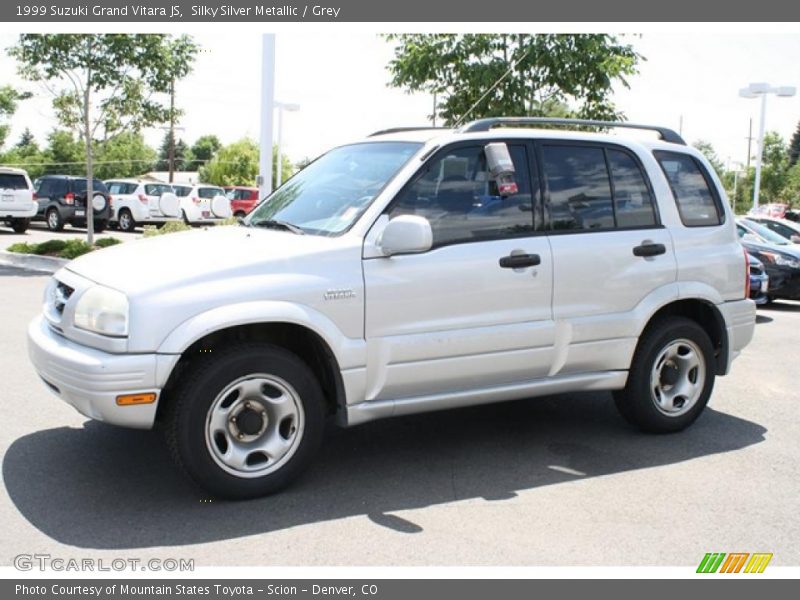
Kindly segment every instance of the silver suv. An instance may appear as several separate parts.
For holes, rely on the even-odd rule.
[[[90,418],[129,427],[162,427],[176,462],[197,482],[219,496],[242,498],[275,492],[301,473],[322,443],[326,416],[347,427],[386,417],[583,390],[611,390],[624,419],[650,432],[676,432],[690,425],[704,410],[717,376],[725,375],[754,332],[755,305],[748,297],[749,269],[722,186],[705,159],[671,130],[654,127],[657,138],[640,140],[609,134],[543,129],[551,120],[497,118],[477,121],[456,130],[389,130],[329,151],[279,188],[238,226],[218,227],[128,243],[80,257],[55,274],[46,291],[44,312],[29,327],[30,356],[39,374],[52,391]],[[630,125],[558,120],[559,125],[617,128]]]

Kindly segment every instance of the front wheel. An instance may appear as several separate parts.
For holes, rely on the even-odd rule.
[[[50,231],[58,232],[64,230],[64,221],[60,213],[55,207],[52,207],[47,210],[46,215],[46,220],[47,226]]]
[[[687,427],[697,419],[708,402],[715,381],[714,353],[712,344],[706,331],[692,320],[681,317],[668,317],[651,323],[641,337],[634,356],[626,387],[614,393],[615,402],[620,412],[627,421],[648,432],[665,433],[679,431]]]
[[[175,461],[199,485],[219,497],[242,499],[267,495],[285,487],[306,468],[321,444],[325,418],[323,394],[313,373],[297,356],[279,347],[261,343],[251,343],[223,349],[201,357],[186,371],[174,397],[169,400],[166,422],[166,440]]]

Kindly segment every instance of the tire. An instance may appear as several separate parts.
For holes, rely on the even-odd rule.
[[[15,233],[20,234],[25,233],[29,226],[31,221],[29,218],[23,218],[19,219],[12,219],[11,224],[12,229]]]
[[[181,217],[184,223],[191,226],[191,223],[188,218],[184,210],[181,210]]]
[[[50,231],[54,231],[59,232],[64,229],[64,221],[60,213],[55,207],[52,207],[47,210],[45,215],[47,226]]]
[[[243,218],[247,216],[247,212],[246,214],[245,212],[240,210],[241,211],[236,211],[233,215],[233,217],[238,218]]]
[[[108,224],[108,220],[93,220],[93,231],[96,233],[102,233],[107,228]]]
[[[130,210],[126,208],[122,208],[119,212],[118,219],[118,226],[120,231],[128,233],[133,233],[136,227],[136,223],[134,219]]]
[[[325,406],[322,391],[313,373],[297,356],[279,347],[264,343],[244,343],[201,356],[184,373],[167,405],[165,417],[165,437],[172,456],[178,466],[194,481],[217,497],[236,499],[253,498],[273,493],[285,487],[307,467],[321,445],[325,421]],[[274,402],[280,396],[284,402]]]
[[[614,393],[615,402],[619,411],[628,422],[647,432],[656,433],[668,433],[683,430],[697,419],[707,404],[714,386],[715,375],[714,350],[708,335],[695,321],[681,317],[666,317],[653,322],[649,325],[640,339],[635,352],[626,387]]]

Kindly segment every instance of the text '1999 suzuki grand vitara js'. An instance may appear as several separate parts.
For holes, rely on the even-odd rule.
[[[322,442],[326,415],[347,426],[385,417],[582,390],[611,390],[623,417],[646,432],[674,432],[691,425],[707,404],[716,376],[723,375],[754,333],[755,308],[748,296],[748,267],[720,181],[706,160],[671,130],[648,126],[658,137],[642,140],[604,133],[544,129],[552,125],[617,129],[632,125],[530,118],[494,118],[472,122],[457,130],[389,130],[332,150],[295,175],[254,210],[240,226],[218,227],[132,242],[81,257],[57,272],[46,288],[43,313],[29,327],[30,357],[48,387],[87,417],[136,429],[162,426],[175,459],[195,481],[216,495],[238,499],[277,491],[305,468]]]

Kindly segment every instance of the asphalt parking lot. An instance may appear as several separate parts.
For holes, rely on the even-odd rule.
[[[326,449],[308,474],[284,494],[242,503],[212,502],[174,471],[157,432],[124,430],[88,421],[49,393],[36,377],[25,353],[25,326],[38,311],[46,276],[1,266],[0,351],[3,367],[2,406],[5,412],[1,437],[3,491],[0,495],[0,564],[9,565],[18,553],[46,553],[62,557],[194,558],[196,566],[252,565],[697,565],[706,552],[773,552],[773,565],[800,565],[800,480],[797,476],[800,451],[797,375],[800,356],[800,303],[780,303],[760,311],[755,339],[733,366],[732,375],[719,379],[708,410],[690,430],[670,436],[644,435],[629,428],[616,413],[609,393],[567,395],[388,420],[328,433]]]

